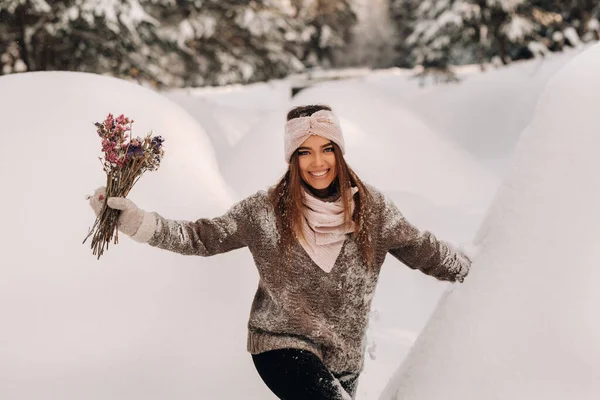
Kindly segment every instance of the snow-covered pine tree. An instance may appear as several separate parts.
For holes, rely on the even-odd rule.
[[[448,65],[476,62],[483,64],[498,57],[504,65],[514,60],[547,54],[551,51],[560,50],[564,41],[572,45],[579,40],[574,28],[566,22],[576,3],[583,7],[583,0],[574,0],[568,7],[561,2],[550,0],[527,1],[523,0],[425,0],[419,4],[415,14],[416,18],[405,44],[410,47],[414,62],[424,67],[424,75],[435,71],[438,75],[447,76],[449,81],[455,79]],[[598,26],[596,17],[599,6],[594,6],[586,15],[587,26]],[[406,6],[406,1],[392,0],[396,4]],[[581,23],[571,17],[572,24],[577,26]]]
[[[453,64],[462,64],[472,59],[474,52],[474,45],[478,33],[477,24],[479,17],[479,7],[465,0],[426,0],[421,2],[416,10],[415,23],[410,34],[406,40],[407,45],[411,47],[411,56],[417,65],[421,65],[424,71],[418,75],[422,78],[432,75],[436,81],[444,81],[449,82],[457,80],[456,76],[449,66]]]
[[[540,40],[540,23],[533,18],[533,8],[528,0],[470,0],[480,8],[480,40],[482,52],[478,54],[482,63],[497,55],[504,65],[512,60],[531,57],[533,51],[544,51],[545,46]],[[533,42],[537,43],[535,47],[530,46]]]
[[[582,38],[584,41],[600,39],[600,24],[598,20],[600,13],[600,4],[595,0],[574,0],[570,1],[546,0],[476,0],[482,10],[482,26],[486,27],[489,33],[488,38],[488,58],[494,55],[499,55],[504,63],[517,59],[546,54],[552,51],[559,51],[566,45],[577,46]]]
[[[568,1],[560,0],[532,0],[531,4],[536,10],[536,14],[543,18],[545,13],[550,13],[554,23],[552,31],[558,39],[565,39],[569,44],[574,45],[568,39],[564,37],[564,31],[570,28],[576,28],[577,38],[585,42],[592,40],[600,40],[600,3],[596,0],[572,0]]]
[[[282,1],[228,0],[204,0],[186,1],[164,0],[145,0],[151,3],[152,14],[163,23],[158,30],[160,37],[171,43],[184,70],[185,85],[197,86],[210,85],[221,85],[231,83],[245,83],[283,77],[288,74],[302,70],[304,66],[300,60],[306,41],[302,34],[304,27],[294,16],[295,11],[290,2]]]
[[[290,0],[294,10],[294,17],[304,25],[302,36],[306,42],[301,59],[308,67],[320,66],[329,67],[337,65],[336,55],[338,51],[342,51],[351,38],[351,30],[358,20],[349,0]]]
[[[549,0],[469,0],[480,8],[480,17],[481,45],[482,52],[477,55],[483,63],[495,56],[499,57],[505,64],[511,61],[538,55],[545,55],[552,51],[561,50],[565,44],[573,46],[578,45],[581,37],[584,41],[600,39],[600,24],[598,20],[600,13],[600,3],[596,0],[573,0],[569,1]]]
[[[23,72],[32,69],[31,67],[36,61],[31,47],[32,43],[31,39],[36,33],[35,28],[44,18],[44,16],[51,12],[51,6],[44,0],[0,0],[0,74],[6,74],[17,72]]]
[[[566,9],[564,2],[556,1],[555,6],[561,8],[566,21],[577,30],[578,36],[585,41],[592,40],[600,40],[600,28],[597,20],[600,18],[600,2],[597,0],[573,0],[569,2],[573,5]]]
[[[0,6],[3,32],[0,36],[0,49],[4,74],[21,70],[73,70],[97,73],[108,73],[116,76],[137,78],[142,81],[162,85],[171,85],[177,82],[176,76],[170,73],[168,68],[161,68],[158,60],[167,49],[166,44],[161,44],[154,31],[159,22],[145,11],[139,0],[67,0],[47,2],[43,0],[0,0]],[[14,65],[23,65],[18,70]]]
[[[120,77],[128,77],[159,86],[176,86],[182,82],[178,69],[173,64],[165,63],[172,51],[168,43],[159,36],[157,31],[162,23],[147,11],[146,0],[70,0],[63,3],[68,6],[56,12],[65,28],[56,36],[70,45],[73,57],[62,69],[85,71],[100,73],[110,73]],[[62,50],[59,54],[63,58],[66,52]]]

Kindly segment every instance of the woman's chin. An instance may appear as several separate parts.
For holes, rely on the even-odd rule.
[[[324,181],[322,180],[318,181],[312,180],[309,182],[309,185],[315,189],[320,190],[328,188],[331,185],[332,181]]]

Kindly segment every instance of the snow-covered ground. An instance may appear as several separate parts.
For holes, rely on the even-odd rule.
[[[34,73],[0,77],[0,144],[0,176],[5,189],[0,201],[4,229],[0,231],[0,314],[4,318],[0,336],[0,398],[18,399],[53,397],[63,399],[162,399],[166,398],[261,399],[274,398],[258,378],[245,347],[247,318],[258,277],[247,249],[209,258],[184,257],[122,239],[98,261],[82,241],[94,219],[84,196],[105,182],[98,158],[100,145],[93,123],[111,112],[135,118],[134,133],[141,135],[151,128],[165,137],[166,155],[160,170],[144,176],[129,196],[145,210],[155,210],[170,218],[193,219],[219,215],[238,199],[274,183],[285,171],[282,133],[286,110],[297,104],[317,102],[331,104],[340,117],[347,141],[347,160],[361,177],[390,194],[410,221],[456,244],[471,242],[504,175],[517,138],[532,116],[535,102],[552,74],[577,53],[572,51],[541,61],[534,61],[484,73],[468,72],[460,85],[419,88],[404,70],[375,71],[362,77],[320,84],[290,99],[291,80],[215,89],[174,91],[160,95],[132,84],[107,77],[73,73]],[[384,266],[373,305],[366,367],[359,384],[358,400],[377,399],[406,355],[448,286],[407,268],[391,257]]]

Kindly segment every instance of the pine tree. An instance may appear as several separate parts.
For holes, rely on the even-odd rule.
[[[309,66],[320,66],[331,67],[337,64],[336,56],[338,51],[342,50],[351,38],[351,30],[358,20],[349,0],[292,0],[292,5],[294,9],[294,17],[304,25],[302,36],[306,41],[301,58],[304,63]]]
[[[498,56],[504,64],[508,64],[511,60],[530,57],[529,43],[536,40],[537,34],[540,28],[539,24],[534,20],[530,3],[525,0],[473,0],[480,9],[481,44],[484,49],[484,54],[480,54],[482,62],[491,57]]]
[[[479,8],[475,5],[462,0],[426,0],[421,2],[416,11],[416,21],[409,36],[406,40],[406,44],[412,48],[411,55],[417,65],[421,65],[424,69],[420,76],[424,78],[429,75],[433,75],[437,81],[457,81],[456,77],[449,65],[463,63],[472,57],[475,40],[477,33],[477,23],[479,16]]]
[[[293,18],[291,6],[281,2],[242,0],[179,1],[179,7],[175,8],[164,1],[153,6],[153,15],[165,23],[159,28],[159,35],[177,49],[177,57],[183,66],[185,78],[184,85],[221,85],[229,83],[244,83],[282,77],[290,73],[302,70],[304,67],[299,58],[305,41],[301,36],[302,25]]]
[[[4,73],[16,72],[15,66],[20,60],[23,66],[22,70],[73,70],[98,73],[110,73],[116,76],[134,77],[147,82],[159,84],[172,84],[174,79],[167,68],[160,68],[156,60],[161,54],[154,44],[160,41],[154,32],[159,22],[151,16],[147,14],[138,0],[96,0],[92,1],[70,0],[47,2],[43,0],[2,0],[0,16],[3,20],[0,47]]]
[[[553,20],[553,27],[552,31],[558,33],[563,31],[569,27],[574,27],[583,41],[600,40],[600,24],[598,21],[600,18],[600,3],[596,0],[571,0],[567,1],[561,0],[533,0],[531,5],[538,10],[538,14],[550,13]]]
[[[561,50],[565,43],[576,45],[579,39],[573,28],[587,27],[583,34],[590,36],[600,35],[600,25],[597,18],[600,11],[600,5],[584,0],[573,0],[567,3],[554,0],[527,1],[523,0],[427,0],[420,3],[414,14],[414,23],[407,28],[412,32],[401,46],[409,47],[414,63],[424,66],[424,74],[435,72],[451,81],[454,77],[449,66],[471,62],[487,63],[497,57],[505,65],[511,61],[549,53],[551,51]],[[391,0],[402,20],[411,20],[407,11],[407,1]]]
[[[50,6],[45,0],[0,0],[0,71],[5,74],[15,72],[23,72],[31,69],[36,60],[32,56],[31,48],[32,44],[31,40],[26,40],[27,37],[35,36],[35,27],[40,25],[40,21],[44,21],[44,16],[52,11]]]
[[[417,0],[390,0],[388,5],[389,9],[390,17],[394,24],[396,29],[395,45],[396,55],[396,60],[394,64],[399,67],[406,68],[412,67],[416,61],[413,56],[412,49],[408,42],[408,39],[414,31],[417,20],[417,12],[420,2]]]

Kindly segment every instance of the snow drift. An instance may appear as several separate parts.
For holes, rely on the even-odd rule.
[[[122,236],[118,246],[111,246],[99,262],[92,254],[89,243],[81,244],[95,218],[84,197],[106,181],[99,161],[100,143],[93,124],[112,112],[134,118],[133,134],[142,136],[151,128],[165,137],[166,154],[160,169],[146,174],[129,195],[140,207],[177,220],[216,216],[231,206],[234,197],[219,173],[210,141],[201,127],[178,106],[157,93],[128,82],[96,75],[54,72],[17,74],[0,78],[0,111],[1,115],[0,176],[3,187],[0,203],[3,228],[0,232],[0,314],[3,318],[0,333],[0,397],[18,400],[48,397],[72,399],[259,398],[270,396],[256,375],[245,349],[247,319],[257,275],[249,253],[239,252],[211,258],[185,257],[138,244]],[[238,385],[227,384],[234,378]]]
[[[600,181],[596,174],[600,167],[597,110],[600,99],[600,44],[574,58],[552,79],[539,100],[532,123],[526,128],[518,145],[516,159],[492,206],[480,232],[479,241],[484,245],[465,284],[447,293],[401,368],[382,395],[381,400],[470,399],[597,399],[600,395],[600,323],[597,317],[597,306],[600,302],[597,239],[600,232]]]

